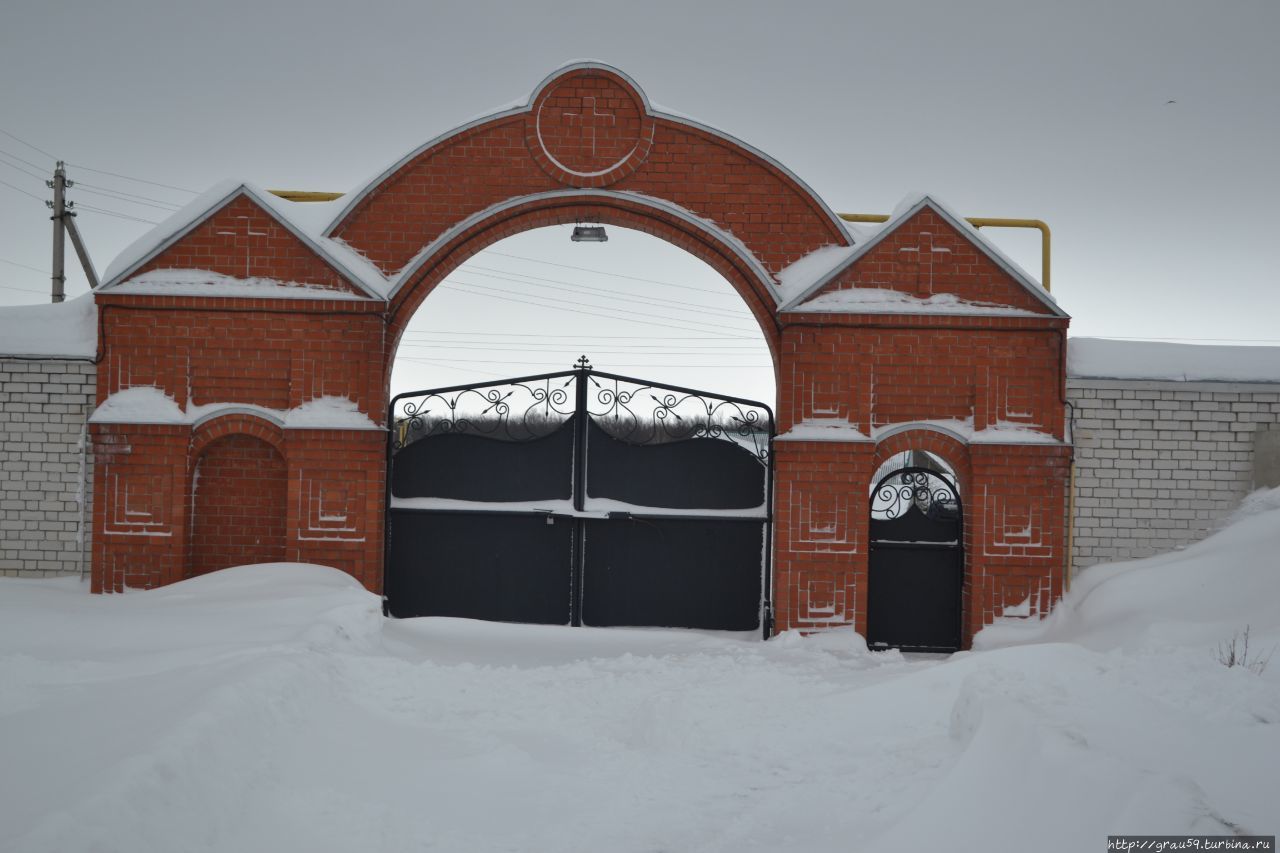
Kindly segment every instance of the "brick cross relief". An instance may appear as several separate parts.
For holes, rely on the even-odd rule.
[[[251,221],[251,217],[246,215],[240,215],[235,218],[244,222],[246,238],[259,237],[265,237],[269,236],[269,232],[256,232],[252,230]],[[251,239],[246,239],[245,244],[245,279],[250,278],[250,268],[253,248]],[[234,237],[238,236],[237,232],[233,230],[231,231],[219,231],[215,233],[220,236],[229,236]]]
[[[934,262],[942,263],[950,259],[937,255],[950,255],[951,249],[934,244],[931,232],[923,231],[920,234],[920,244],[914,247],[903,247],[898,250],[900,254],[899,263],[915,266],[914,283],[916,295],[921,298],[928,298],[933,295]]]
[[[612,113],[596,110],[596,98],[588,96],[583,98],[582,109],[578,113],[569,112],[563,113],[567,124],[571,126],[579,124],[585,132],[589,133],[590,143],[590,153],[593,158],[596,154],[596,126],[614,126],[617,117]]]

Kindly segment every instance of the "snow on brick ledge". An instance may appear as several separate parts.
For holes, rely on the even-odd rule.
[[[1111,340],[1085,337],[1068,339],[1067,373],[1073,378],[1135,379],[1189,381],[1222,381],[1280,383],[1280,347],[1205,345],[1156,342]]]
[[[0,356],[43,356],[93,359],[97,350],[97,314],[92,295],[86,294],[66,302],[31,305],[0,307]]]
[[[941,293],[924,298],[889,289],[867,288],[849,288],[821,294],[788,310],[795,312],[925,314],[962,315],[982,314],[986,315],[1030,317],[1044,316],[1031,311],[1005,305],[969,301],[952,294]]]
[[[244,413],[257,415],[288,429],[381,429],[348,398],[332,396],[317,398],[292,409],[282,410],[241,403],[217,403],[187,406],[185,412],[173,398],[155,386],[141,386],[122,390],[108,397],[93,413],[88,422],[99,424],[175,424],[196,425],[225,414]]]
[[[364,299],[362,295],[316,284],[283,281],[261,277],[237,278],[206,270],[182,269],[158,269],[134,277],[113,289],[115,293],[180,296],[222,296],[226,297],[355,300]]]
[[[1025,424],[998,422],[982,430],[975,430],[973,419],[939,419],[881,425],[874,428],[870,437],[841,418],[813,418],[799,422],[789,430],[776,436],[777,441],[795,441],[861,442],[882,440],[900,432],[915,429],[932,429],[946,433],[966,444],[1060,444],[1057,438]]]

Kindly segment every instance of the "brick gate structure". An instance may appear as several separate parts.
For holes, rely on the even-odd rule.
[[[1061,595],[1066,562],[1066,502],[1071,449],[1064,434],[1065,315],[1048,295],[960,218],[927,196],[910,200],[877,232],[853,230],[788,169],[743,142],[695,121],[658,111],[627,75],[596,63],[562,67],[540,84],[526,104],[474,121],[418,148],[361,189],[331,203],[327,224],[312,226],[320,206],[296,204],[242,183],[213,188],[118,258],[97,292],[103,354],[91,430],[95,455],[92,574],[95,592],[161,585],[234,563],[287,559],[337,566],[377,593],[382,583],[386,407],[392,362],[405,325],[432,289],[474,254],[505,237],[546,225],[594,221],[645,231],[685,249],[717,270],[747,303],[770,347],[778,384],[773,603],[776,630],[865,624],[869,490],[880,465],[902,450],[930,451],[948,462],[959,482],[965,509],[964,639],[1003,612],[1042,613]]]

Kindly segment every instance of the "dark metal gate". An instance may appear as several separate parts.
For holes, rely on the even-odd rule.
[[[576,370],[397,395],[390,405],[385,612],[396,617],[439,615],[502,621],[601,626],[656,626],[769,632],[769,578],[773,416],[766,404],[591,370],[584,357]]]
[[[956,651],[961,641],[961,596],[963,572],[962,508],[956,484],[938,471],[908,466],[881,479],[871,494],[870,553],[867,626],[867,641],[872,648],[897,648],[919,651]]]

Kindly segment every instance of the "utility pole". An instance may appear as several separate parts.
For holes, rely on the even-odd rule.
[[[65,244],[64,219],[66,214],[65,205],[65,190],[67,185],[64,161],[57,161],[53,180],[46,184],[54,190],[54,198],[50,205],[53,211],[53,225],[52,278],[52,302],[57,303],[63,302],[65,298],[64,254]]]
[[[65,301],[65,273],[64,268],[65,236],[69,234],[91,289],[99,285],[97,275],[75,221],[74,202],[66,202],[65,189],[74,186],[74,182],[67,180],[64,161],[57,161],[53,180],[45,182],[54,192],[54,200],[46,203],[53,211],[52,290],[52,302],[59,303]]]

